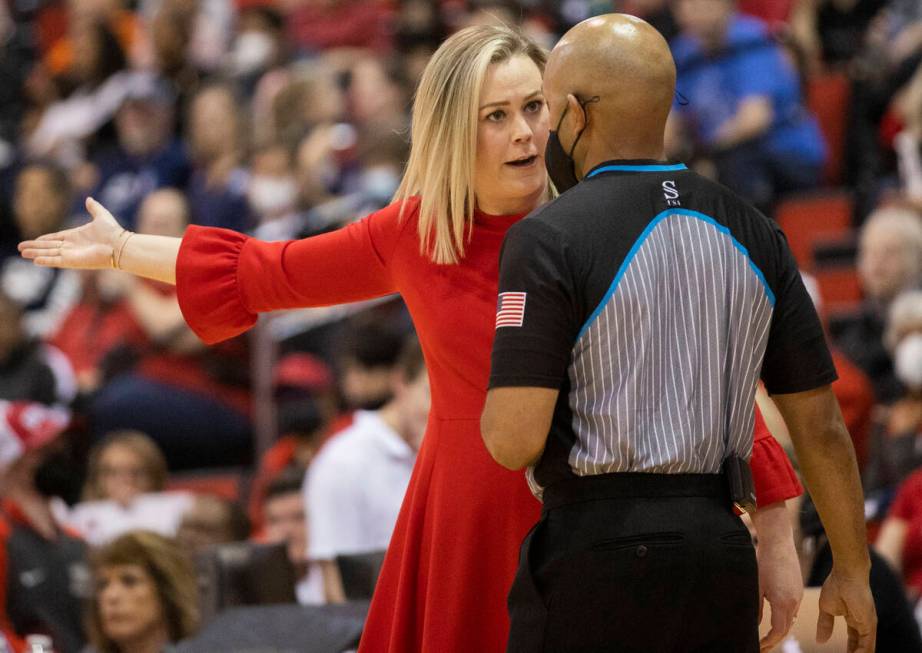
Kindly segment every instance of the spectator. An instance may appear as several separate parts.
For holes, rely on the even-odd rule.
[[[3,501],[0,505],[0,569],[4,570],[5,590],[0,596],[0,623],[9,624],[14,637],[23,639],[30,634],[50,635],[55,650],[64,653],[78,653],[85,641],[81,620],[82,601],[90,597],[91,587],[89,571],[86,566],[86,548],[84,543],[55,522],[48,500],[36,487],[35,476],[50,453],[50,445],[27,451],[6,468],[3,478]],[[14,650],[24,650],[22,641],[14,644]]]
[[[870,585],[878,616],[876,647],[876,653],[922,653],[922,638],[900,578],[884,557],[872,548],[870,552]],[[802,566],[805,571],[805,586],[819,588],[830,572],[833,564],[831,547],[809,495],[795,498],[789,507],[795,514],[800,514],[795,529]],[[814,633],[816,627],[810,627],[810,635]]]
[[[767,213],[778,194],[812,187],[818,185],[825,156],[825,146],[817,123],[804,107],[796,71],[759,20],[736,13],[734,0],[679,0],[675,5],[675,16],[682,32],[671,43],[677,67],[677,89],[689,102],[677,108],[672,117],[667,146],[673,156],[678,152],[676,131],[684,129],[694,143],[695,155],[709,158],[716,168],[718,180]]]
[[[282,64],[287,56],[284,34],[284,17],[271,5],[257,5],[241,9],[238,17],[236,34],[229,57],[228,72],[235,76],[244,87],[251,94],[261,76],[266,72]]]
[[[298,580],[295,590],[297,600],[301,605],[325,603],[323,573],[318,564],[308,560],[308,542],[310,530],[306,514],[304,497],[302,490],[304,475],[296,470],[290,470],[274,480],[266,489],[263,511],[265,515],[265,524],[264,541],[271,543],[284,542],[287,546],[288,557],[295,569]]]
[[[885,339],[888,351],[893,355],[896,378],[904,389],[903,394],[890,406],[884,407],[879,411],[873,435],[874,455],[865,486],[870,489],[895,487],[914,470],[922,467],[922,290],[904,292],[893,301],[890,311]]]
[[[357,318],[348,326],[345,334],[338,363],[340,388],[344,403],[351,409],[374,410],[381,408],[391,400],[394,387],[393,372],[400,358],[403,336],[395,329]]]
[[[91,174],[98,178],[90,195],[112,206],[130,230],[135,228],[135,216],[142,199],[155,190],[165,187],[184,188],[188,180],[190,163],[184,146],[174,135],[174,115],[175,93],[166,81],[149,73],[133,73],[126,83],[127,87],[125,100],[115,115],[115,126],[118,139],[115,145],[95,157]]]
[[[391,536],[427,422],[430,398],[428,376],[418,342],[414,336],[405,344],[396,367],[389,376],[393,398],[376,412],[359,411],[352,426],[344,430],[328,442],[315,459],[308,471],[305,489],[310,521],[309,557],[320,562],[323,572],[325,593],[328,601],[341,602],[346,598],[335,562],[336,555],[354,554],[386,549]]]
[[[57,408],[49,408],[40,404],[29,402],[12,402],[0,400],[0,498],[4,494],[3,477],[6,467],[15,462],[24,454],[44,446],[60,435],[70,422],[70,412]]]
[[[198,4],[187,0],[163,0],[159,5],[151,7],[150,24],[150,35],[153,52],[152,60],[157,72],[169,80],[176,89],[180,97],[180,102],[184,106],[197,90],[201,82],[202,74],[188,55],[188,46],[195,28]]]
[[[146,334],[133,316],[127,302],[123,301],[124,284],[110,271],[82,271],[81,276],[81,296],[76,305],[70,310],[48,342],[63,353],[74,369],[78,391],[84,396],[89,396],[114,376],[133,364],[136,348],[143,347],[148,341]]]
[[[181,492],[165,492],[167,468],[165,459],[154,441],[143,433],[132,431],[122,431],[109,434],[90,451],[88,473],[82,501],[70,511],[66,521],[92,545],[104,544],[129,531],[138,529],[154,531],[166,536],[175,536],[183,513],[191,507],[193,500],[191,495]]]
[[[296,219],[295,211],[297,207],[298,193],[296,180],[292,168],[292,155],[289,149],[281,143],[273,143],[256,149],[251,158],[251,174],[247,191],[247,197],[251,211],[258,219],[261,231],[267,231],[278,228],[277,224]]]
[[[17,257],[11,256],[0,261],[0,289],[24,308],[24,323],[27,334],[34,337],[44,337],[53,333],[67,312],[79,298],[79,277],[70,270],[38,270],[33,266],[26,265]],[[33,163],[24,167],[16,177],[13,205],[14,218],[21,238],[26,239],[64,228],[71,200],[69,181],[63,170],[51,163]]]
[[[795,0],[791,14],[791,33],[804,55],[809,73],[819,73],[826,67],[835,69],[844,67],[856,57],[867,44],[866,36],[875,18],[886,4],[886,0],[858,0],[846,3],[829,0]]]
[[[22,311],[19,305],[0,291],[0,399],[32,401],[47,404],[66,403],[73,395],[64,387],[72,378],[72,374],[61,354],[27,336],[24,329]]]
[[[25,147],[32,157],[49,157],[71,169],[84,160],[84,140],[95,135],[112,118],[119,106],[124,93],[126,59],[120,43],[106,22],[92,15],[76,16],[70,23],[73,58],[69,76],[64,80],[64,91],[69,91],[68,85],[76,87],[72,93],[65,92],[66,97],[48,106],[42,114],[34,130],[28,136]]]
[[[897,490],[896,496],[882,525],[875,544],[876,551],[893,567],[903,580],[910,602],[915,604],[922,595],[922,469],[917,469],[904,480]]]
[[[244,511],[236,501],[212,495],[197,495],[191,507],[184,514],[177,532],[177,540],[183,550],[194,556],[216,545],[247,540],[250,533],[250,525]]]
[[[328,435],[329,419],[323,413],[318,401],[309,395],[294,399],[289,399],[278,404],[278,422],[280,437],[263,455],[257,471],[252,480],[250,491],[248,514],[254,533],[261,533],[264,526],[264,505],[268,488],[276,479],[288,473],[293,473],[302,478],[324,437]],[[300,354],[295,356],[303,357],[308,355]]]
[[[118,298],[131,321],[123,324],[126,336],[131,336],[133,328],[140,328],[144,339],[133,352],[137,364],[104,385],[94,397],[90,408],[95,432],[99,434],[121,429],[137,429],[151,436],[162,449],[172,470],[201,466],[203,459],[214,465],[232,465],[247,460],[252,453],[249,420],[249,389],[234,367],[245,369],[242,339],[220,349],[206,349],[185,324],[173,287],[102,270],[104,284],[110,297]],[[188,207],[181,193],[171,189],[163,189],[148,196],[142,204],[138,221],[138,233],[175,236],[183,234],[188,218]],[[214,441],[222,441],[222,447],[216,452],[213,446]]]
[[[168,650],[170,645],[195,634],[199,619],[196,580],[192,565],[182,550],[172,541],[152,532],[136,531],[124,535],[92,554],[91,562],[96,588],[87,622],[88,630],[94,653],[144,653]]]
[[[350,223],[357,217],[388,205],[399,184],[400,176],[408,151],[408,144],[403,133],[376,124],[359,131],[355,145],[355,160],[337,163],[342,157],[334,148],[334,134],[338,131],[349,132],[348,125],[320,126],[301,139],[295,154],[298,201],[302,211],[291,220],[284,220],[263,225],[254,232],[257,237],[269,240],[315,235]],[[335,178],[343,193],[339,195],[331,195],[331,182]]]
[[[894,136],[894,149],[898,158],[898,167],[901,183],[902,195],[918,212],[922,213],[922,64],[916,70],[904,93],[896,103],[899,107],[904,128]]]
[[[309,63],[293,66],[280,88],[266,98],[268,92],[258,88],[254,104],[255,128],[260,131],[266,125],[271,127],[271,132],[267,134],[259,132],[264,139],[279,141],[285,143],[295,141],[319,126],[331,126],[344,118],[346,101],[332,69],[319,63]]]
[[[883,342],[885,319],[891,303],[898,294],[907,289],[918,288],[922,280],[922,220],[914,211],[895,207],[884,207],[876,210],[865,223],[860,234],[858,256],[858,270],[865,299],[860,315],[840,331],[837,340],[838,347],[868,375],[873,383],[877,400],[883,403],[890,403],[900,396],[900,387],[893,371],[892,362]]]
[[[408,82],[398,61],[391,59],[382,59],[369,56],[357,60],[351,67],[350,82],[348,94],[351,115],[357,124],[366,125],[377,125],[384,129],[397,130],[406,130],[407,126],[406,114],[409,104],[409,95]]]
[[[240,166],[245,153],[243,116],[234,90],[229,85],[213,84],[201,89],[191,101],[188,117],[187,136],[194,164],[194,168],[188,192],[193,222],[197,224],[229,228],[243,231],[252,226],[246,200],[247,175]]]
[[[399,13],[396,20],[396,45],[404,65],[407,77],[412,80],[419,79],[428,60],[447,35],[446,27],[444,23],[441,8],[437,5],[426,0],[402,0],[399,4]]]
[[[26,108],[25,82],[34,62],[35,54],[27,36],[28,31],[14,21],[6,2],[0,6],[0,79],[5,80],[0,89],[0,171],[9,166],[15,155],[15,146],[20,136],[19,132]]]

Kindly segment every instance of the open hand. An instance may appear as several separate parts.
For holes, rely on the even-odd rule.
[[[32,260],[35,264],[46,267],[82,269],[103,269],[112,267],[112,256],[117,240],[124,230],[107,209],[91,198],[87,198],[86,207],[92,217],[92,221],[79,227],[41,236],[35,240],[21,242],[17,247],[24,258]]]

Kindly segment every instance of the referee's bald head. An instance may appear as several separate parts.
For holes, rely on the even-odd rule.
[[[576,121],[587,120],[587,125],[578,124],[567,129],[585,129],[583,139],[605,145],[617,153],[639,151],[662,150],[663,133],[674,95],[676,75],[675,65],[668,44],[655,28],[639,18],[624,14],[607,14],[583,21],[568,31],[557,44],[549,56],[545,73],[544,90],[549,103],[551,126],[558,124],[566,107],[571,107],[567,113],[579,114]],[[579,105],[585,106],[585,112],[578,109]]]

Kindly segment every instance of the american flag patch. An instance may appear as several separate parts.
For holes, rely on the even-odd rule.
[[[524,317],[526,298],[527,292],[507,292],[499,294],[497,315],[496,316],[496,328],[505,327],[521,327],[523,323]]]

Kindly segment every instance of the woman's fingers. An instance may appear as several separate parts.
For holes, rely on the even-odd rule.
[[[62,264],[61,247],[53,247],[43,243],[38,247],[28,247],[24,249],[20,249],[21,255],[26,259],[32,260],[36,264],[40,266],[51,267],[58,267]]]
[[[62,267],[62,257],[58,255],[53,256],[38,256],[32,259],[35,264],[44,267]]]
[[[36,240],[39,241],[60,241],[64,240],[69,230],[65,230],[67,231],[56,232],[39,236]]]
[[[63,245],[63,241],[48,241],[34,240],[20,243],[17,247],[24,258],[32,260],[41,265],[42,263],[37,260],[40,257],[47,257],[53,255],[59,255],[61,249]]]

